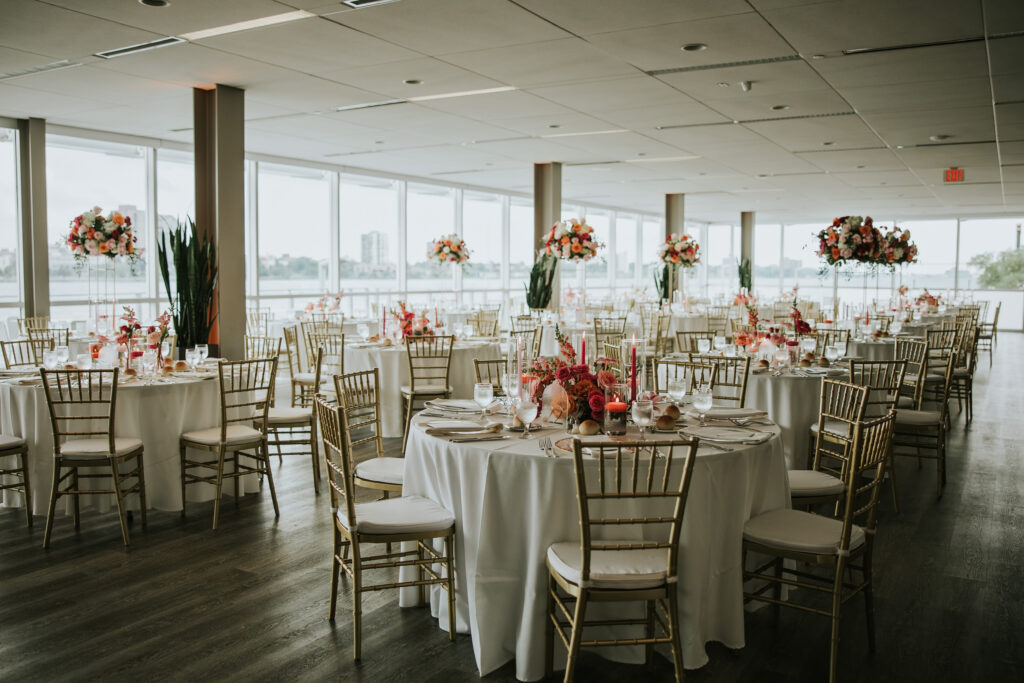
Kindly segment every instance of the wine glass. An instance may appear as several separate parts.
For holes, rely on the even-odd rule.
[[[365,323],[359,323],[356,329],[357,333],[365,344],[369,336],[369,326]]]
[[[722,335],[715,335],[713,339],[713,345],[716,350],[720,353],[724,350],[727,344],[726,338]]]
[[[706,354],[710,351],[711,345],[711,341],[705,338],[700,338],[702,339],[698,339],[697,344],[698,351],[700,355]]]
[[[76,359],[76,365],[79,370],[88,370],[92,368],[93,359],[91,354],[77,354]]]
[[[486,409],[493,401],[493,385],[488,382],[480,382],[474,384],[474,400],[481,409],[482,415],[486,415]]]
[[[44,350],[43,357],[43,365],[45,369],[52,370],[57,369],[60,365],[58,355],[55,350]]]
[[[898,336],[901,332],[903,328],[903,323],[899,320],[894,320],[889,327],[889,331],[892,336]]]
[[[508,372],[501,375],[501,383],[504,394],[504,398],[503,403],[506,409],[506,414],[511,415],[514,397],[519,394],[519,389],[521,380],[517,372]]]
[[[698,411],[701,426],[706,426],[706,415],[713,405],[713,395],[709,384],[700,384],[694,392],[694,399],[693,403],[694,409]]]
[[[207,344],[197,344],[195,348],[198,355],[198,359],[197,363],[200,364],[205,362],[209,355],[209,349]]]
[[[829,361],[830,365],[840,358],[841,354],[840,350],[838,345],[831,344],[826,346],[824,352],[825,358]]]
[[[69,348],[70,347],[64,345],[58,346],[54,349],[57,359],[62,366],[67,363],[70,357]]]
[[[188,365],[192,371],[195,371],[199,358],[198,351],[194,348],[190,349],[186,349],[185,356],[185,360]]]
[[[816,347],[816,340],[814,337],[806,336],[800,340],[800,346],[802,353],[806,354],[813,353]]]
[[[517,400],[516,405],[516,415],[524,426],[524,432],[521,438],[528,438],[530,427],[536,416],[537,410],[537,403],[531,398],[529,394],[521,394]]]
[[[156,350],[152,348],[147,348],[143,353],[141,359],[141,363],[144,376],[151,376],[155,374],[157,357]]]
[[[645,429],[651,423],[653,415],[653,401],[645,399],[639,399],[633,402],[632,411],[633,422],[640,427],[641,436],[641,440],[645,440]]]
[[[673,401],[677,405],[681,405],[682,401],[686,394],[687,386],[686,378],[680,377],[676,377],[668,380],[667,385],[668,392]]]
[[[776,367],[776,375],[781,375],[790,363],[790,355],[788,350],[784,347],[783,347],[776,350],[774,356]]]

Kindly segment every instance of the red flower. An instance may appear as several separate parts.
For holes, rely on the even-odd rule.
[[[563,383],[569,380],[570,376],[570,371],[568,367],[563,365],[558,368],[555,373],[555,377],[558,381]]]

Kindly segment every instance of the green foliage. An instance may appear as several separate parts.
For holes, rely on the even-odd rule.
[[[744,288],[749,292],[752,287],[752,265],[749,259],[743,259],[742,261],[738,261],[737,266],[738,271],[739,287]]]
[[[1024,286],[1024,249],[1013,249],[1001,252],[997,254],[987,253],[976,255],[970,259],[969,265],[982,271],[978,280],[978,285],[983,288],[992,289],[1018,289]]]
[[[200,238],[192,218],[187,217],[188,227],[179,222],[176,229],[161,233],[158,245],[159,264],[163,281],[169,296],[179,348],[188,348],[198,344],[207,343],[212,325],[216,317],[212,310],[214,294],[218,277],[215,245],[210,237]],[[168,255],[172,257],[176,283],[176,291],[171,289]]]
[[[673,266],[669,264],[665,264],[660,272],[656,271],[654,273],[655,290],[658,294],[660,301],[672,300],[672,292],[670,291],[672,282],[672,274],[671,270]]]
[[[552,282],[557,264],[557,259],[552,255],[544,253],[540,255],[531,270],[529,283],[526,287],[526,303],[530,309],[541,309],[547,307],[550,302],[552,294]]]

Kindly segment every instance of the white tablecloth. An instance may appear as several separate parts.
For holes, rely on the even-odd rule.
[[[885,339],[866,341],[849,341],[847,349],[847,355],[851,357],[866,360],[893,360],[895,357],[895,340],[891,339]]]
[[[182,509],[181,499],[179,437],[185,432],[219,425],[220,408],[217,379],[208,379],[166,384],[129,383],[118,388],[116,411],[116,435],[137,437],[143,440],[147,501],[148,507],[166,511]],[[53,468],[53,439],[45,395],[41,386],[24,386],[0,382],[0,431],[24,437],[28,444],[33,514],[46,515]],[[188,486],[188,501],[207,501],[213,498],[213,487],[203,484]],[[111,495],[84,498],[82,503],[93,504],[103,512],[115,504]],[[240,484],[242,492],[258,491],[259,486],[257,476],[241,477]],[[20,494],[4,491],[3,504],[23,506]],[[69,496],[59,503],[69,512],[73,503]],[[226,487],[225,494],[233,494],[233,485]],[[130,499],[130,507],[138,507],[137,501]],[[198,451],[189,454],[201,457]]]
[[[457,444],[429,436],[418,426],[412,430],[405,462],[404,494],[426,496],[451,510],[456,517],[457,595],[457,630],[471,633],[478,670],[483,676],[515,658],[517,678],[527,682],[543,677],[547,571],[544,558],[549,544],[580,538],[572,457],[547,458],[540,453],[535,439]],[[744,646],[741,549],[742,527],[746,520],[759,513],[789,506],[788,480],[779,436],[764,443],[727,453],[702,448],[693,474],[680,542],[679,589],[681,631],[686,667],[701,667],[708,661],[704,643],[718,641],[733,649]],[[442,625],[447,624],[447,602],[438,590],[431,592],[431,609]],[[416,591],[403,591],[402,604],[414,604]],[[566,435],[548,430],[543,434],[556,440]]]
[[[818,420],[821,388],[821,377],[795,374],[772,375],[770,371],[761,373],[751,372],[748,379],[745,406],[766,411],[769,417],[781,427],[787,469],[806,469],[810,425]]]
[[[347,373],[378,369],[381,388],[380,405],[383,437],[402,437],[404,432],[403,411],[403,400],[399,388],[410,383],[407,354],[404,346],[380,346],[360,347],[356,345],[348,345],[345,350],[345,369]],[[474,359],[489,360],[502,358],[499,342],[458,342],[453,346],[450,370],[449,382],[453,389],[453,397],[472,399],[475,380]]]
[[[927,338],[927,331],[931,329],[938,329],[939,326],[934,323],[924,322],[910,322],[908,323],[903,323],[900,334],[904,336],[919,338]]]
[[[560,323],[559,328],[560,332],[572,341],[577,335],[586,332],[588,347],[588,359],[599,357],[593,354],[603,354],[603,349],[596,349],[595,344],[594,328],[593,324],[587,325],[581,325],[573,323]],[[540,354],[547,357],[559,357],[561,353],[555,335],[555,324],[544,324],[542,328],[541,347]],[[581,350],[577,348],[577,354]]]

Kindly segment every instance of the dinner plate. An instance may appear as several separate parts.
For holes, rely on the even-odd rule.
[[[705,413],[707,419],[757,418],[767,417],[767,412],[751,408],[742,408],[722,406],[714,406]],[[687,410],[685,415],[689,417],[698,417],[700,414],[693,410]]]
[[[426,401],[426,405],[442,409],[451,412],[481,413],[480,407],[475,401],[467,399],[432,399]]]
[[[739,444],[751,442],[762,442],[768,440],[772,435],[765,432],[758,432],[741,428],[705,426],[693,426],[682,429],[683,433],[688,436],[694,436],[706,441],[721,443],[735,443]]]

